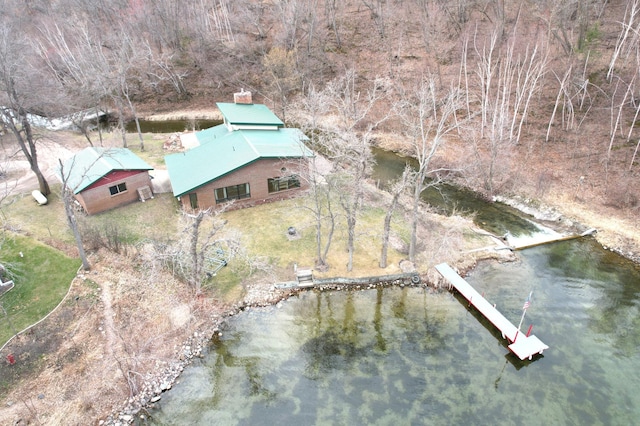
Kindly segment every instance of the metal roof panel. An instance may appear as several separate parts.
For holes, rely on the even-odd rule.
[[[62,170],[58,167],[58,177],[62,179],[61,172],[65,175],[68,187],[73,190],[74,194],[77,194],[91,185],[112,171],[121,170],[150,170],[154,169],[143,160],[127,148],[112,148],[88,147],[66,160],[63,164]]]
[[[225,103],[218,103],[216,104],[227,122],[233,125],[265,125],[284,126],[284,124],[269,108],[262,104],[247,104]]]
[[[166,156],[165,160],[173,189],[174,196],[178,197],[229,173],[260,158],[292,158],[309,157],[314,154],[302,143],[306,138],[299,129],[259,130],[242,130],[221,132],[220,126],[195,133],[201,145],[182,153]]]

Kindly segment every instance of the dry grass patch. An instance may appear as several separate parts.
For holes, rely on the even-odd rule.
[[[97,233],[104,237],[108,233],[116,232],[123,243],[133,244],[146,239],[166,239],[174,236],[177,230],[178,204],[174,197],[170,194],[159,194],[144,203],[136,202],[95,215],[89,216],[80,213],[76,215],[81,231],[90,238]],[[48,197],[49,203],[44,206],[38,206],[31,196],[27,194],[18,195],[8,201],[2,209],[5,217],[6,227],[33,237],[46,243],[59,242],[69,245],[74,246],[75,242],[67,223],[63,204],[60,198],[60,184],[52,187],[52,194]]]
[[[179,208],[177,201],[171,194],[156,194],[153,199],[143,202],[136,202],[92,216],[82,216],[79,221],[83,233],[92,228],[103,233],[117,231],[120,235],[124,244],[136,244],[145,240],[166,240],[174,237],[179,228],[178,224]]]
[[[52,192],[47,198],[49,203],[43,206],[39,206],[30,194],[19,194],[9,198],[3,203],[2,212],[4,216],[5,226],[10,229],[33,237],[41,241],[48,242],[53,240],[62,242],[68,244],[73,244],[73,236],[69,230],[64,212],[63,204],[60,197],[61,185],[51,185]]]
[[[165,168],[165,162],[164,157],[170,153],[163,149],[163,146],[169,135],[165,134],[143,133],[144,151],[139,150],[139,140],[137,134],[128,134],[127,137],[128,143],[130,144],[129,149],[151,166],[155,168]]]
[[[304,197],[228,212],[224,216],[228,221],[227,232],[238,232],[242,237],[242,244],[252,256],[265,256],[271,265],[286,275],[280,280],[291,280],[293,276],[293,265],[303,268],[313,268],[316,258],[316,224],[312,212],[304,207]],[[348,256],[346,246],[347,238],[346,225],[342,216],[338,219],[327,261],[330,267],[328,271],[322,273],[317,272],[316,276],[365,276],[398,273],[398,264],[406,255],[390,246],[388,266],[385,270],[378,267],[381,250],[383,225],[385,210],[379,207],[365,207],[358,220],[353,272],[346,271]],[[395,237],[405,241],[409,233],[407,222],[397,214],[392,222],[392,232]],[[288,228],[293,226],[297,233],[293,236],[289,235]],[[323,232],[323,245],[326,240],[326,226]]]

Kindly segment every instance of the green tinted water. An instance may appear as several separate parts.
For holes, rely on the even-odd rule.
[[[446,184],[441,184],[437,187],[430,187],[422,193],[422,200],[446,215],[455,213],[471,215],[478,226],[497,235],[504,235],[508,230],[513,236],[526,235],[539,231],[535,224],[523,217],[522,213],[510,207],[500,203],[490,203],[480,197],[474,192]],[[372,178],[384,188],[391,181],[401,176],[406,163],[416,168],[417,164],[414,159],[400,156],[394,153],[378,149],[373,149],[376,161]]]
[[[640,327],[640,270],[633,264],[599,248],[593,241],[586,239],[539,247],[521,252],[521,261],[508,264],[483,264],[467,279],[517,325],[525,297],[533,289],[533,302],[524,321],[523,330],[534,324],[533,333],[551,347],[541,358],[523,362],[511,355],[497,333],[454,295],[413,288],[391,288],[357,292],[305,293],[276,307],[245,312],[229,321],[220,340],[213,343],[205,359],[188,368],[173,389],[165,394],[153,414],[155,424],[286,425],[328,424],[332,425],[547,424],[636,424],[640,413]]]
[[[195,120],[164,120],[160,121],[156,120],[139,120],[142,133],[168,133],[189,131],[206,129],[221,124],[221,120],[210,120],[199,119]],[[135,121],[131,121],[126,124],[126,131],[132,133],[136,133],[137,129]]]

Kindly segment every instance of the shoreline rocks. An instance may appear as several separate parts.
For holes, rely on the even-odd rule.
[[[419,283],[413,283],[400,280],[367,284],[342,284],[338,283],[306,288],[277,289],[274,285],[257,285],[250,287],[244,301],[232,306],[221,315],[212,317],[211,327],[204,331],[196,331],[183,342],[176,350],[176,360],[161,371],[148,377],[139,393],[135,396],[130,398],[122,409],[97,423],[106,426],[122,426],[135,423],[136,416],[143,420],[148,417],[143,413],[152,408],[162,399],[162,394],[171,389],[178,381],[181,374],[193,361],[204,357],[210,344],[222,336],[222,328],[228,318],[251,309],[274,306],[304,291],[361,291],[374,289],[378,287],[421,287],[433,292],[446,291],[439,284],[440,280],[427,273]],[[554,209],[547,207],[534,207],[525,200],[500,197],[493,200],[515,208],[555,228],[580,233],[588,227],[566,218]],[[620,248],[611,248],[599,243],[604,250],[614,252],[636,263],[640,263],[640,255]],[[469,264],[460,265],[459,272],[463,276],[477,266],[477,260]]]
[[[421,282],[417,284],[400,280],[395,281],[353,285],[345,284],[330,284],[312,288],[300,288],[278,291],[272,286],[266,287],[259,291],[254,290],[251,299],[252,303],[245,301],[232,306],[223,314],[212,319],[211,328],[205,331],[196,331],[186,339],[176,350],[176,357],[175,361],[160,371],[146,378],[141,390],[138,394],[128,399],[123,408],[97,423],[102,426],[121,426],[133,424],[138,417],[143,420],[149,417],[143,413],[154,408],[155,404],[161,400],[163,393],[171,389],[177,383],[182,372],[193,362],[204,357],[210,344],[215,342],[223,335],[222,329],[227,319],[248,310],[276,306],[281,302],[293,297],[302,292],[313,291],[323,292],[330,291],[362,291],[374,289],[380,287],[420,287],[438,292],[439,288],[430,283]],[[261,298],[255,293],[261,293]]]

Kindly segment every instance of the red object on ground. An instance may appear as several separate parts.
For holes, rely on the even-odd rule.
[[[15,363],[15,358],[13,354],[8,354],[6,358],[10,365],[16,364]]]

